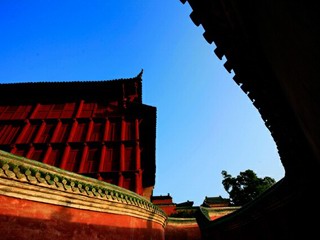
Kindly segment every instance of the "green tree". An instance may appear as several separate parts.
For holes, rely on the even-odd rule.
[[[247,203],[251,201],[273,185],[276,181],[270,177],[259,178],[254,171],[248,169],[245,171],[240,173],[237,177],[233,177],[224,170],[221,173],[224,178],[222,182],[224,188],[229,195],[230,202],[234,205],[238,206],[242,206]]]

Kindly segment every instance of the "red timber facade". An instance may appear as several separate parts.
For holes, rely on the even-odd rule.
[[[57,82],[0,84],[1,95],[0,100],[0,149],[5,151],[63,169],[117,185],[150,199],[155,181],[155,164],[156,108],[142,103],[142,71],[138,76],[128,79],[122,79],[107,81]]]
[[[164,196],[160,195],[161,196],[151,196],[151,202],[155,205],[159,207],[161,209],[169,216],[174,213],[176,213],[176,204],[172,202],[172,198],[169,193],[168,195]]]

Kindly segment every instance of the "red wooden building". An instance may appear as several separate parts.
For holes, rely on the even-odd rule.
[[[128,79],[121,79],[106,81],[50,82],[30,83],[20,83],[0,84],[0,149],[18,155],[35,160],[70,171],[111,183],[135,192],[150,199],[155,182],[155,148],[156,126],[156,108],[142,103],[142,71],[138,76]]]
[[[174,203],[173,202],[172,198],[168,192],[168,195],[162,196],[163,195],[157,196],[151,196],[151,202],[155,205],[159,207],[161,209],[169,216],[174,213],[176,213],[176,204]]]

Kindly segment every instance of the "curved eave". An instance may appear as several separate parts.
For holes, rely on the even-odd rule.
[[[202,25],[204,29],[203,35],[205,39],[209,44],[214,43],[216,46],[215,53],[219,59],[226,59],[224,66],[229,73],[234,72],[234,80],[248,97],[259,112],[266,126],[269,130],[277,146],[282,163],[286,171],[286,175],[293,175],[297,169],[305,167],[303,162],[298,159],[307,158],[313,158],[311,151],[303,132],[302,132],[294,111],[287,98],[280,81],[275,75],[272,65],[266,57],[261,42],[257,15],[253,1],[249,4],[245,4],[240,1],[200,0],[181,0],[182,3],[188,2],[193,11],[189,16],[196,26]],[[293,155],[298,160],[294,162],[291,159]]]

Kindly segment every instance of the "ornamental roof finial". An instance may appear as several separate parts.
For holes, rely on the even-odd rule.
[[[142,68],[141,71],[137,76],[138,78],[142,78],[143,70]]]

